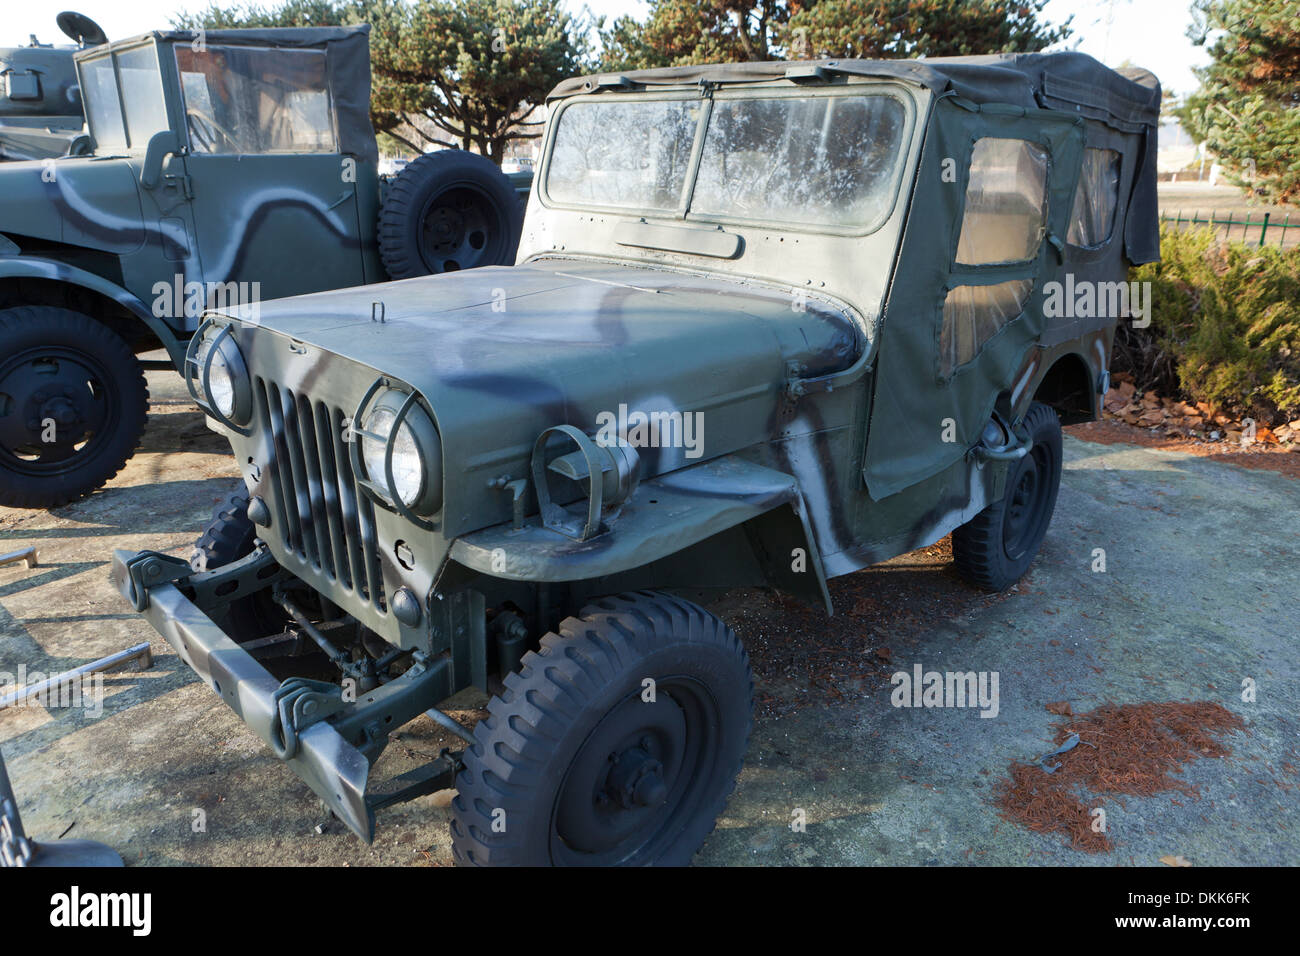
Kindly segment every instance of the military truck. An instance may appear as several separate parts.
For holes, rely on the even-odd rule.
[[[1062,472],[1061,423],[1096,418],[1117,321],[1141,307],[1081,308],[1088,284],[1124,290],[1128,265],[1158,258],[1154,165],[1160,84],[1146,71],[1115,72],[1078,52],[909,61],[835,60],[684,67],[578,78],[555,89],[517,265],[264,303],[256,320],[239,308],[208,312],[187,362],[193,394],[232,442],[245,484],[202,539],[200,568],[158,552],[115,553],[115,584],[202,679],[362,838],[370,840],[378,808],[449,786],[454,858],[464,864],[685,864],[724,808],[746,751],[753,684],[746,652],[729,626],[692,599],[712,589],[764,585],[832,610],[826,581],[952,535],[956,569],[978,588],[1003,590],[1025,574],[1048,530]],[[425,714],[466,742],[417,770],[373,784],[369,772],[392,731]],[[437,707],[471,685],[493,695],[472,733]],[[331,681],[308,669],[322,655],[337,668]]]
[[[89,155],[0,164],[0,505],[49,508],[99,488],[120,469],[137,445],[147,413],[146,384],[138,354],[164,347],[174,368],[182,369],[189,340],[207,305],[255,304],[263,299],[514,261],[529,176],[513,182],[484,157],[454,149],[421,156],[390,181],[377,176],[377,146],[369,118],[368,27],[330,28],[159,32],[77,51],[74,57],[94,150]]]
[[[76,45],[55,46],[41,43],[32,35],[29,46],[0,48],[0,161],[37,160],[67,155],[86,154],[91,142],[84,132],[85,124],[73,55],[77,50],[107,42],[102,29],[89,17],[65,10],[56,16],[57,25]]]

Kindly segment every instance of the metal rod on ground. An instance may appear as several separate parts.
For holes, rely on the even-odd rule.
[[[152,656],[149,643],[145,642],[122,651],[78,667],[74,669],[51,677],[8,694],[0,699],[0,709],[10,706],[35,695],[57,689],[92,673],[103,672],[115,669],[132,660],[139,659],[143,663],[139,670],[148,670],[152,665]]]
[[[29,569],[37,566],[38,562],[36,549],[34,546],[30,546],[7,554],[0,555],[0,566],[3,566],[20,562],[24,562]]]

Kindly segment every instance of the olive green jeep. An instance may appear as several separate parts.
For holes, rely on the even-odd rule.
[[[831,610],[826,581],[952,535],[957,569],[979,588],[1005,589],[1028,569],[1048,529],[1062,472],[1061,423],[1097,417],[1117,320],[1145,321],[1141,298],[1126,283],[1128,265],[1156,259],[1155,142],[1160,86],[1146,71],[1115,72],[1078,53],[909,61],[830,61],[682,67],[569,80],[555,89],[517,264],[369,287],[208,312],[186,362],[192,392],[233,445],[246,487],[221,508],[190,563],[154,551],[115,554],[115,584],[207,684],[361,837],[370,840],[378,808],[450,787],[454,858],[469,864],[687,863],[711,830],[735,783],[751,726],[752,676],[746,652],[728,625],[686,597],[715,589],[767,585]],[[393,731],[424,714],[466,743],[398,779],[371,782],[371,769]],[[471,685],[493,695],[472,733],[437,707]],[[319,679],[322,654],[335,678]]]
[[[56,506],[96,489],[113,476],[133,453],[144,426],[148,396],[139,354],[164,347],[170,359],[155,364],[182,370],[188,343],[205,309],[414,276],[514,261],[530,175],[507,178],[487,158],[456,149],[418,157],[390,181],[378,175],[376,142],[369,118],[369,27],[161,32],[69,52],[38,49],[41,54],[72,56],[89,126],[88,145],[75,155],[0,164],[0,506]],[[38,74],[8,74],[8,103],[40,89]]]

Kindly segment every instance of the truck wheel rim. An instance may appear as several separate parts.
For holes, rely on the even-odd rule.
[[[500,262],[508,224],[493,201],[482,191],[469,184],[459,184],[443,190],[432,197],[418,220],[420,224],[419,251],[424,266],[433,275]]]
[[[551,829],[551,856],[556,863],[600,865],[654,860],[677,836],[701,804],[713,781],[721,721],[716,701],[701,683],[688,676],[658,679],[653,704],[643,700],[640,691],[630,694],[611,708],[589,734],[570,763],[557,794]]]
[[[1034,548],[1042,533],[1049,515],[1046,506],[1051,489],[1051,464],[1049,450],[1039,442],[1022,461],[1020,469],[1013,475],[1011,488],[1008,496],[1003,525],[1003,546],[1007,559],[1017,561],[1028,551]]]
[[[46,476],[62,475],[78,468],[110,437],[118,419],[118,398],[109,387],[110,377],[105,367],[94,357],[74,349],[50,347],[23,351],[0,366],[0,455],[6,467],[23,474]]]

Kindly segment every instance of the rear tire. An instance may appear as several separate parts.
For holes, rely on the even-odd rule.
[[[1053,407],[1034,402],[1025,418],[1024,427],[1034,444],[1027,455],[1009,467],[1004,496],[953,532],[952,539],[955,568],[962,577],[976,587],[993,592],[1005,590],[1022,577],[1036,555],[1050,523],[1058,493],[1062,467],[1062,437],[1059,417]]]
[[[523,208],[512,182],[486,157],[457,148],[418,156],[393,179],[385,197],[378,224],[378,244],[385,269],[394,280],[490,265],[508,265],[514,262],[522,228]]]
[[[489,716],[478,724],[458,778],[451,829],[454,859],[461,865],[686,865],[714,827],[740,771],[751,726],[753,682],[747,656],[735,633],[718,618],[690,602],[658,593],[640,592],[599,599],[543,637],[539,652],[525,655],[520,670],[506,676],[504,693],[488,702]],[[646,700],[647,679],[654,680],[654,701]]]
[[[53,508],[89,494],[115,476],[135,450],[142,434],[148,407],[148,391],[142,368],[128,344],[108,327],[79,312],[50,306],[24,306],[0,310],[0,505],[27,508]]]

